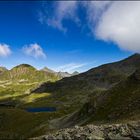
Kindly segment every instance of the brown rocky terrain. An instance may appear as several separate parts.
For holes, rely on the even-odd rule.
[[[56,132],[49,134],[47,134],[43,136],[35,138],[32,139],[35,140],[139,140],[140,138],[140,121],[135,121],[137,122],[132,122],[121,124],[114,124],[96,125],[89,125],[81,127],[77,126],[76,126],[72,128],[62,129]]]

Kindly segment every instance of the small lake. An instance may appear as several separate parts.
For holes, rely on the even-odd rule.
[[[26,108],[25,110],[29,112],[35,112],[33,113],[38,112],[55,112],[56,110],[56,108],[54,107],[39,107],[37,108]]]

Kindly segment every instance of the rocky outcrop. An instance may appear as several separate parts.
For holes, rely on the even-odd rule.
[[[140,121],[134,121],[136,122],[131,122],[124,124],[123,124],[101,125],[95,126],[97,125],[89,125],[82,127],[76,126],[73,128],[62,129],[54,133],[50,134],[35,138],[32,139],[37,140],[105,140],[103,139],[110,140],[139,140],[140,138]]]
[[[63,78],[67,77],[71,77],[73,75],[67,72],[63,72],[59,71],[61,72],[57,72],[57,75]]]

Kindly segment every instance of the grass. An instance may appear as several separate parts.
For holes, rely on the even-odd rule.
[[[121,82],[120,83],[109,90],[105,92],[103,97],[98,104],[98,102],[97,101],[98,106],[96,112],[89,122],[100,121],[111,121],[124,120],[128,118],[137,118],[133,116],[137,116],[140,112],[139,108],[140,108],[139,100],[140,98],[140,81],[135,79],[135,77],[131,76],[126,80]]]
[[[23,139],[28,137],[35,136],[36,134],[36,132],[37,130],[39,135],[43,134],[46,129],[49,129],[48,122],[49,119],[51,118],[55,118],[55,113],[30,113],[20,109],[16,109],[10,108],[9,109],[1,108],[0,111],[0,124],[1,122],[0,129],[0,139],[8,139],[6,138],[12,139],[19,138],[17,139],[23,138]],[[44,131],[42,130],[42,126],[45,127]],[[8,133],[8,137],[7,135]]]
[[[17,139],[30,137],[32,135],[36,134],[36,131],[38,131],[38,134],[43,134],[42,131],[48,129],[48,122],[50,118],[54,118],[60,114],[56,115],[56,113],[31,113],[24,111],[24,107],[19,106],[26,103],[26,104],[49,97],[51,95],[48,93],[44,93],[40,94],[34,93],[30,94],[30,90],[31,90],[40,85],[42,82],[47,81],[51,81],[53,82],[59,79],[59,77],[53,74],[44,72],[43,71],[39,71],[32,67],[28,65],[22,65],[16,67],[9,71],[4,71],[0,76],[1,81],[0,82],[0,103],[7,104],[13,104],[17,107],[0,107],[0,139]],[[42,127],[46,127],[43,130]]]
[[[115,85],[111,88],[107,90],[103,89],[99,89],[97,88],[95,92],[90,96],[90,100],[86,103],[79,109],[80,105],[81,105],[81,101],[77,102],[82,98],[84,98],[84,96],[82,97],[80,93],[81,98],[77,96],[77,93],[75,97],[79,99],[74,100],[74,105],[70,108],[72,108],[71,111],[68,108],[68,112],[73,112],[71,113],[73,114],[69,114],[56,122],[57,126],[61,128],[62,126],[69,125],[69,127],[76,124],[84,124],[82,125],[93,123],[98,123],[96,124],[103,123],[109,123],[122,122],[130,120],[138,120],[140,115],[140,109],[139,111],[140,105],[140,77],[139,80],[133,75],[131,75],[131,76],[127,78]],[[76,110],[74,113],[74,109]]]
[[[22,65],[16,67],[9,71],[4,71],[0,76],[0,103],[13,105],[16,107],[10,106],[12,107],[4,106],[0,106],[0,139],[22,139],[36,135],[41,135],[45,133],[49,128],[48,124],[50,119],[57,118],[55,117],[60,117],[61,114],[59,112],[45,113],[47,112],[39,113],[30,113],[24,110],[25,107],[28,107],[28,105],[37,101],[44,100],[50,98],[51,94],[49,93],[32,93],[31,95],[30,91],[38,86],[43,82],[49,81],[54,82],[59,79],[59,77],[51,73],[47,73],[42,71],[39,71],[32,67],[28,65]]]
[[[16,108],[10,107],[0,107],[0,139],[22,139],[33,136],[36,136],[36,134],[40,135],[44,134],[47,129],[49,129],[48,125],[48,121],[52,118],[54,118],[60,116],[59,113],[30,113],[25,111],[24,108],[25,108],[24,104],[33,103],[33,102],[47,98],[49,98],[50,94],[51,93],[41,93],[43,94],[34,93],[30,94],[30,90],[34,88],[40,84],[40,82],[33,82],[28,83],[22,82],[20,83],[16,81],[9,81],[4,80],[6,81],[0,82],[0,85],[5,85],[5,87],[1,86],[0,87],[0,103],[8,103],[13,104],[17,107]]]
[[[44,99],[44,97],[48,97],[51,95],[48,93],[40,93],[42,94],[38,93],[33,93],[29,95],[28,95],[21,99],[21,102],[28,103],[35,102],[33,101],[38,100],[42,98]]]
[[[17,66],[10,70],[6,71],[3,72],[0,76],[1,81],[9,80],[13,82],[18,82],[16,81],[20,82],[21,81],[27,83],[39,82],[48,81],[55,81],[59,79],[59,77],[52,73],[47,73],[43,71],[36,70],[35,68],[31,66],[26,64],[22,64],[22,65]]]

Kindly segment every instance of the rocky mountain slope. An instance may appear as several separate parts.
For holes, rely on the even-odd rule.
[[[134,121],[136,122],[132,122],[121,124],[114,124],[96,125],[89,125],[81,127],[77,126],[76,126],[72,128],[62,129],[58,131],[51,134],[49,134],[39,137],[31,139],[34,140],[139,140],[140,138],[140,122],[138,121]]]
[[[73,126],[77,124],[83,124],[101,122],[111,122],[122,121],[132,119],[139,119],[140,115],[140,69],[139,69],[130,76],[124,80],[123,80],[108,90],[105,91],[100,93],[95,96],[91,97],[89,101],[83,105],[83,107],[79,110],[72,114],[57,120],[52,123],[52,126],[55,122],[55,126],[59,128],[64,127],[68,127]]]

